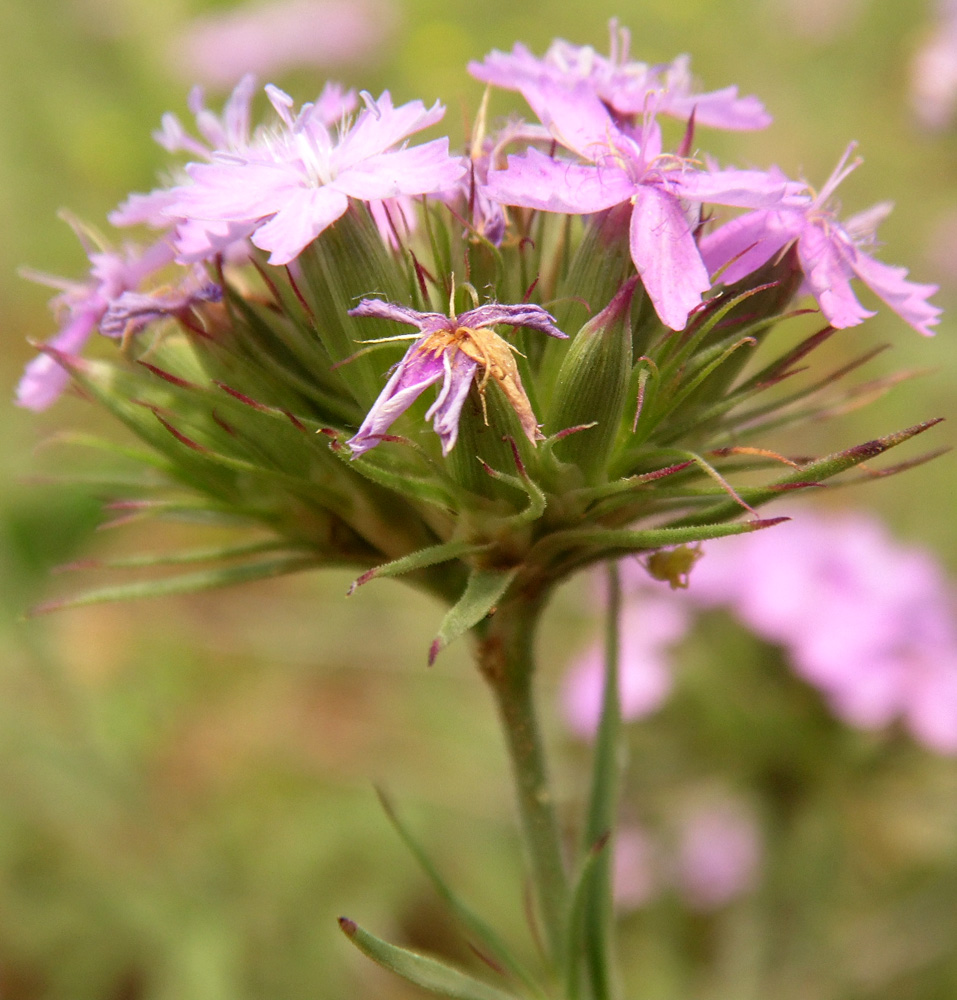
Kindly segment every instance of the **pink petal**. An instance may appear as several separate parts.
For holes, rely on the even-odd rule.
[[[808,287],[820,305],[821,310],[831,325],[839,329],[857,325],[875,314],[861,306],[850,286],[850,268],[844,255],[830,236],[816,225],[806,223],[798,243],[798,254]]]
[[[445,371],[442,359],[434,357],[433,353],[420,351],[421,338],[411,346],[366,416],[357,432],[348,443],[354,458],[375,446],[397,418],[406,411],[425,389],[443,377]]]
[[[461,410],[468,395],[478,363],[459,352],[452,358],[448,350],[442,354],[445,374],[443,386],[433,404],[426,413],[426,420],[433,419],[433,428],[441,439],[443,456],[447,456],[456,443]]]
[[[287,164],[273,163],[220,162],[205,164],[189,164],[186,169],[194,183],[173,189],[175,200],[165,211],[170,218],[234,221],[251,220],[269,216],[278,211],[304,180],[303,175]]]
[[[850,266],[861,280],[896,313],[921,334],[931,337],[934,333],[931,327],[938,324],[941,310],[926,300],[938,291],[938,285],[919,284],[905,280],[908,273],[907,269],[888,265],[876,260],[858,250],[849,260]]]
[[[607,209],[630,199],[635,192],[635,184],[623,170],[611,166],[577,165],[546,156],[531,147],[524,156],[509,156],[507,170],[489,172],[488,189],[489,197],[503,204],[535,208],[545,211],[590,214]]]
[[[736,218],[703,237],[700,242],[700,253],[710,274],[720,273],[719,280],[724,284],[734,284],[763,265],[788,243],[801,233],[802,221],[800,214],[789,212],[755,211]]]
[[[252,237],[252,242],[262,249],[271,251],[269,264],[278,265],[289,263],[326,228],[345,213],[348,207],[348,198],[340,192],[327,186],[314,189],[303,189],[291,195],[282,207],[270,221],[258,228]]]
[[[41,354],[28,364],[16,389],[16,401],[18,405],[37,411],[45,410],[62,394],[70,379],[68,372],[49,355]],[[75,355],[81,350],[98,322],[105,303],[100,302],[78,314],[63,330],[46,343],[64,354]]]
[[[333,183],[335,188],[352,197],[363,200],[380,200],[406,195],[420,195],[448,189],[462,178],[466,170],[464,161],[449,157],[447,137],[420,145],[372,156],[340,173]]]
[[[672,329],[679,330],[685,327],[690,312],[700,304],[702,294],[711,287],[710,280],[694,240],[690,225],[677,198],[649,185],[642,185],[636,194],[630,234],[631,255],[646,290],[660,319]]]

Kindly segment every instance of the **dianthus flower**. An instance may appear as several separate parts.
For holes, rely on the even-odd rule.
[[[630,596],[623,609],[620,670],[623,716],[634,719],[655,710],[669,691],[669,682],[660,680],[668,650],[691,625],[690,608],[726,607],[758,637],[783,648],[796,674],[822,692],[834,713],[848,724],[877,729],[900,719],[917,740],[936,752],[957,754],[957,628],[954,615],[955,593],[939,567],[925,552],[896,545],[877,522],[857,515],[822,519],[804,511],[801,517],[772,531],[738,539],[733,547],[712,544],[692,571],[689,589],[680,596],[655,591],[644,569],[634,562],[624,564]],[[571,730],[586,737],[596,729],[601,695],[600,652],[596,647],[579,660],[567,676],[563,699],[564,716]],[[647,691],[650,685],[663,695],[635,703],[629,692]],[[648,627],[647,614],[651,609],[658,627]]]
[[[508,305],[489,303],[455,316],[416,311],[408,307],[375,299],[364,299],[348,314],[383,318],[418,327],[422,334],[409,348],[357,432],[348,442],[354,458],[375,446],[393,423],[427,387],[442,380],[442,388],[426,415],[441,438],[443,455],[447,455],[456,442],[461,410],[476,373],[482,369],[481,390],[489,379],[494,379],[515,411],[528,438],[534,442],[539,436],[538,425],[520,378],[510,345],[488,327],[503,324],[534,329],[560,339],[567,336],[554,325],[554,318],[540,306],[527,304]]]
[[[751,130],[765,128],[772,120],[756,96],[739,97],[736,86],[702,94],[694,93],[688,55],[679,56],[671,63],[654,66],[629,59],[630,34],[613,20],[610,24],[610,55],[606,58],[589,46],[576,46],[560,39],[554,41],[542,58],[536,57],[523,45],[517,43],[510,54],[494,50],[482,63],[470,62],[469,72],[478,79],[499,87],[520,92],[538,114],[549,85],[574,86],[583,84],[617,116],[625,118],[644,113],[651,96],[660,113],[687,120],[694,114],[696,123],[731,130]]]
[[[52,301],[51,306],[62,320],[60,331],[45,344],[50,348],[67,355],[77,355],[112,305],[126,292],[137,289],[148,276],[169,264],[173,258],[172,249],[164,239],[146,248],[127,246],[120,250],[105,250],[89,253],[90,271],[86,282],[73,282],[30,273],[32,278],[62,290]],[[28,364],[17,388],[16,398],[19,405],[38,411],[48,408],[62,393],[69,381],[68,372],[48,354],[42,354]]]
[[[957,753],[957,629],[954,618],[955,594],[940,568],[926,552],[895,545],[878,522],[863,517],[817,518],[805,511],[800,518],[763,537],[745,538],[732,554],[714,545],[692,574],[689,595],[699,603],[728,605],[757,635],[786,648],[796,673],[823,692],[835,713],[851,724],[867,728],[884,727],[899,717],[920,742],[939,752]]]
[[[676,330],[684,329],[691,311],[701,303],[703,293],[711,289],[711,281],[695,240],[700,211],[691,207],[705,203],[757,208],[792,201],[803,202],[802,187],[789,182],[777,171],[699,169],[689,158],[663,153],[660,129],[650,115],[639,134],[618,127],[601,102],[583,84],[572,89],[547,82],[539,89],[544,101],[539,114],[553,137],[587,162],[577,163],[550,157],[531,147],[524,156],[509,156],[507,170],[489,173],[489,195],[503,203],[547,211],[589,215],[622,204],[632,204],[629,239],[632,259],[661,322]]]
[[[281,123],[243,152],[215,152],[211,162],[189,164],[186,169],[192,183],[176,188],[164,214],[189,228],[187,240],[181,227],[177,245],[181,260],[196,260],[215,252],[224,234],[246,233],[255,245],[270,252],[271,264],[286,264],[293,260],[311,241],[346,212],[350,199],[373,201],[428,194],[452,188],[466,170],[462,162],[450,156],[446,137],[408,148],[401,144],[411,135],[439,121],[445,110],[437,103],[429,110],[418,100],[394,108],[388,91],[361,111],[351,126],[344,125],[336,138],[317,111],[304,109],[296,117],[291,114],[291,99],[274,87],[266,90]]]
[[[937,290],[937,286],[906,281],[908,270],[881,263],[863,251],[862,247],[873,244],[875,228],[891,209],[884,203],[839,223],[829,202],[837,186],[861,161],[847,162],[855,146],[850,144],[820,193],[803,203],[793,201],[751,212],[732,220],[704,237],[700,243],[701,255],[711,273],[721,270],[721,280],[730,285],[759,268],[789,243],[795,242],[807,289],[816,299],[827,321],[836,329],[857,325],[875,313],[863,308],[851,288],[850,281],[855,275],[904,320],[923,335],[932,335],[931,327],[939,322],[940,310],[927,301]]]

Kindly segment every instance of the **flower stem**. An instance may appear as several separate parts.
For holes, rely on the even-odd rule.
[[[534,633],[543,603],[542,597],[529,598],[520,595],[502,604],[488,622],[476,650],[478,664],[494,695],[511,760],[523,836],[548,954],[556,971],[562,967],[565,944],[568,901],[568,883],[560,836],[533,699]]]
[[[621,592],[620,571],[617,563],[610,561],[607,566],[608,605],[605,630],[605,665],[601,717],[596,740],[590,801],[584,832],[583,853],[594,850],[596,843],[602,845],[592,872],[586,922],[584,928],[584,950],[588,977],[596,1000],[609,1000],[616,995],[613,934],[614,926],[612,871],[614,836],[622,771],[621,750],[621,709],[619,687]]]

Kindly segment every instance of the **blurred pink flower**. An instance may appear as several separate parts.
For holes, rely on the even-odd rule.
[[[934,26],[914,56],[911,72],[910,90],[911,104],[919,123],[930,130],[943,129],[952,122],[957,104],[957,2],[953,0],[944,0],[939,3]]]
[[[369,62],[388,40],[396,21],[395,7],[386,0],[275,0],[265,3],[250,3],[232,10],[210,14],[191,20],[169,46],[169,60],[180,78],[192,81],[198,79],[217,87],[231,87],[243,74],[252,73],[260,77],[272,77],[300,66],[334,67]]]
[[[837,715],[853,725],[875,729],[900,718],[919,742],[941,753],[957,753],[957,629],[954,590],[935,560],[927,552],[897,545],[878,521],[860,514],[824,518],[806,514],[765,534],[741,539],[741,545],[712,547],[693,572],[689,596],[704,605],[728,605],[758,636],[785,647],[797,673],[822,691]]]
[[[738,802],[728,799],[698,807],[686,817],[680,832],[675,861],[674,877],[677,889],[689,907],[696,910],[707,911],[719,908],[748,892],[755,885],[761,864],[762,848],[760,834],[755,820]]]
[[[705,912],[723,907],[753,889],[759,877],[763,851],[762,837],[756,820],[745,804],[727,793],[691,803],[676,816],[665,820],[669,833],[654,831],[632,822],[623,824],[615,838],[612,871],[613,892],[616,908],[624,913],[650,905],[665,889],[674,889],[688,908]]]
[[[831,42],[851,30],[859,17],[865,0],[773,0],[773,6],[778,7],[787,23],[787,29],[799,37],[821,43]]]
[[[626,600],[622,621],[621,691],[624,717],[634,719],[656,710],[672,689],[667,655],[688,627],[692,608],[726,607],[760,638],[783,647],[796,674],[820,690],[836,716],[856,727],[875,729],[900,721],[919,742],[933,751],[957,755],[957,594],[936,560],[926,551],[897,544],[877,520],[861,514],[823,516],[807,513],[773,530],[710,545],[691,573],[688,592],[664,591],[635,560],[623,564]],[[582,737],[595,731],[601,698],[602,652],[597,644],[570,667],[562,693],[563,713],[570,730]]]
[[[658,598],[645,592],[640,599],[627,604],[622,615],[619,679],[622,716],[626,721],[641,718],[660,708],[670,693],[673,680],[668,665],[668,648],[683,636],[689,624],[687,610],[677,602],[667,598]],[[571,731],[583,738],[594,736],[600,716],[603,684],[604,654],[601,643],[595,643],[578,658],[566,676],[562,690],[562,702],[564,718]]]
[[[616,908],[623,912],[637,910],[651,902],[659,892],[661,885],[659,847],[644,828],[633,824],[621,826],[616,834],[614,844],[614,855],[612,863],[612,877],[613,895]]]

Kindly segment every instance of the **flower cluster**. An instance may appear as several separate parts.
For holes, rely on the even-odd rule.
[[[876,520],[862,515],[823,517],[804,511],[800,518],[778,530],[739,540],[732,548],[715,545],[697,562],[681,598],[659,588],[638,564],[628,568],[631,595],[623,616],[621,691],[624,717],[639,718],[662,705],[671,689],[673,647],[692,629],[694,609],[726,608],[760,639],[783,648],[795,673],[820,691],[835,714],[852,725],[875,730],[899,720],[920,743],[939,753],[957,754],[957,631],[954,614],[957,595],[938,564],[926,552],[896,544]],[[584,736],[595,730],[601,696],[600,650],[588,650],[565,679],[564,714],[571,729]]]
[[[183,578],[185,589],[331,563],[355,566],[362,576],[406,574],[452,606],[432,651],[478,625],[509,593],[542,592],[589,562],[770,526],[755,510],[780,495],[836,476],[925,429],[930,423],[824,457],[792,459],[752,442],[777,425],[783,406],[791,423],[819,413],[817,397],[854,369],[844,366],[771,403],[755,398],[802,369],[796,364],[836,331],[868,317],[850,287],[858,278],[922,334],[938,322],[929,287],[867,253],[884,206],[839,223],[833,205],[834,188],[851,170],[847,154],[819,194],[779,171],[724,167],[695,151],[695,128],[756,129],[771,123],[761,102],[732,88],[697,92],[686,57],[655,67],[631,59],[627,33],[613,24],[610,56],[558,40],[541,59],[520,46],[469,66],[478,80],[522,94],[538,121],[509,120],[493,129],[480,112],[466,155],[450,150],[448,138],[421,136],[440,122],[444,108],[328,86],[302,107],[270,84],[266,120],[253,124],[253,78],[243,78],[218,115],[196,89],[189,99],[195,130],[168,114],[155,138],[180,161],[166,186],[131,196],[109,217],[116,228],[148,230],[147,243],[88,244],[89,280],[66,285],[54,302],[63,326],[23,377],[18,402],[42,410],[72,380],[163,454],[169,481],[154,511],[196,503],[232,524],[238,516],[268,533],[278,554]],[[757,367],[747,362],[803,288],[816,298],[827,326]],[[96,328],[119,346],[107,361],[80,357],[84,343]],[[659,669],[657,683],[633,697],[645,705],[665,696],[668,675]],[[736,486],[730,480],[755,468],[765,474],[760,485]],[[666,118],[685,126],[669,145]]]

